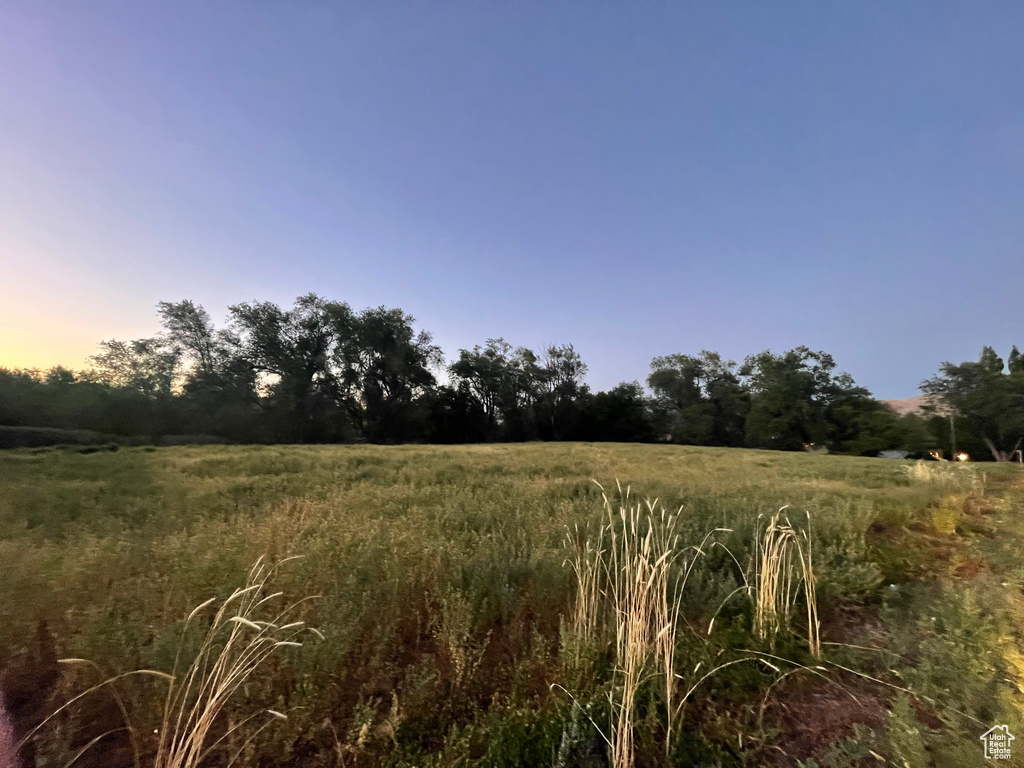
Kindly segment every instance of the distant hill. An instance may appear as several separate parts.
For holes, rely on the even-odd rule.
[[[899,415],[902,416],[912,413],[923,413],[923,408],[931,401],[935,403],[937,413],[944,415],[946,411],[940,400],[931,397],[927,395],[919,395],[914,397],[881,401]]]

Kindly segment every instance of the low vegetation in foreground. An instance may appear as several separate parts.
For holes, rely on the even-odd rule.
[[[0,687],[7,716],[0,716],[0,754],[18,744],[27,765],[140,766],[601,766],[959,766],[984,764],[979,736],[995,724],[1024,735],[1024,474],[1013,465],[944,465],[772,452],[654,445],[538,444],[443,447],[410,446],[140,447],[90,453],[41,447],[0,453]]]

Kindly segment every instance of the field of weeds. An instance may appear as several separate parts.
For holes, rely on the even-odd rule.
[[[8,715],[0,718],[0,763],[16,747],[27,765],[140,766],[608,766],[959,766],[984,764],[979,736],[997,723],[1024,737],[1024,473],[1009,465],[947,465],[756,451],[614,444],[530,444],[451,447],[291,446],[136,448],[88,453],[69,448],[0,452],[0,688]]]

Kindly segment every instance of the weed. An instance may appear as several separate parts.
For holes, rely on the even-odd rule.
[[[821,656],[820,635],[820,623],[818,619],[810,528],[810,515],[807,516],[808,528],[798,533],[787,517],[782,516],[785,506],[769,518],[762,534],[759,529],[755,541],[751,590],[754,607],[754,630],[760,639],[774,641],[779,631],[787,630],[799,587],[803,587],[807,619],[807,639],[809,652],[816,658]]]
[[[230,724],[217,739],[210,742],[211,732],[231,698],[246,686],[252,675],[282,648],[302,647],[296,638],[306,631],[320,634],[300,621],[285,622],[286,617],[301,603],[294,604],[272,613],[273,619],[262,618],[283,593],[267,593],[267,585],[276,568],[268,566],[261,557],[250,571],[245,586],[237,589],[219,607],[193,661],[184,672],[179,673],[180,650],[186,645],[183,637],[172,675],[150,670],[139,670],[111,677],[79,694],[63,705],[26,736],[23,743],[71,705],[95,692],[135,675],[159,676],[169,681],[152,768],[198,768],[223,744],[232,753],[226,764],[233,764],[257,734],[275,720],[287,720],[287,715],[272,709],[267,709]],[[131,737],[136,767],[140,765],[137,735],[121,698],[115,693],[115,698]],[[185,622],[185,628],[217,600],[213,597],[192,610]],[[94,738],[71,759],[69,765],[113,732],[109,731]],[[265,722],[246,738],[241,739],[249,723],[261,717]],[[60,660],[66,664],[96,665],[91,661],[73,658]],[[0,707],[0,716],[7,713]]]
[[[299,604],[292,604],[276,612],[270,620],[260,618],[283,593],[279,592],[267,594],[267,584],[275,569],[260,559],[250,570],[246,584],[221,603],[197,655],[179,682],[177,659],[165,704],[154,768],[195,768],[223,742],[234,748],[230,762],[234,762],[257,733],[276,719],[285,720],[288,716],[270,708],[231,725],[214,743],[208,743],[211,730],[228,701],[245,686],[249,678],[281,648],[302,647],[296,639],[307,629],[303,621],[285,621]],[[239,744],[240,733],[253,719],[264,718],[264,724]],[[215,599],[210,599],[193,610],[186,621],[186,625],[206,608],[215,603]],[[227,637],[222,643],[220,636],[226,633]]]

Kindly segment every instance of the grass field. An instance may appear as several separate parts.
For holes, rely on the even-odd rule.
[[[180,673],[201,652],[217,606],[189,615],[208,598],[227,599],[261,556],[276,565],[267,588],[284,593],[226,629],[258,633],[260,620],[299,600],[287,619],[317,629],[279,646],[242,682],[210,727],[203,765],[288,766],[584,766],[625,765],[790,766],[982,766],[980,734],[1001,723],[1024,739],[1024,472],[1007,464],[959,466],[756,451],[617,444],[530,444],[451,447],[314,446],[133,448],[84,454],[70,448],[0,452],[0,683],[20,734],[75,695],[136,669]],[[150,765],[161,758],[168,681],[139,673],[108,683],[74,702],[40,728],[33,743],[39,765],[63,765],[89,744],[77,765]],[[810,544],[822,643],[820,657],[812,651],[802,574],[791,558],[789,599],[780,598],[778,623],[763,624],[755,538],[784,505],[796,540]],[[661,577],[651,556],[634,576],[665,586],[648,604],[614,586],[631,562],[620,507],[658,498],[653,515],[641,505],[637,535],[667,536]],[[605,523],[604,554],[588,593],[571,561],[589,561]],[[669,596],[671,625],[651,623],[660,594]],[[661,509],[679,512],[668,537]],[[641,618],[628,625],[628,610],[641,610]],[[227,634],[211,640],[217,653]]]

